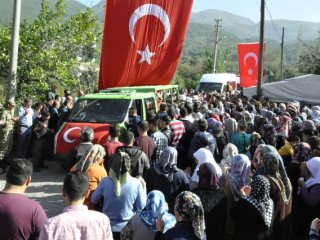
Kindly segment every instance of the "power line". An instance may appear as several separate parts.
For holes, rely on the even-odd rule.
[[[268,7],[267,3],[265,3],[266,8],[268,13],[271,20],[272,25],[274,29],[274,30],[278,36],[279,39],[281,39],[281,36],[277,28],[276,27],[276,26],[273,19],[270,11]]]

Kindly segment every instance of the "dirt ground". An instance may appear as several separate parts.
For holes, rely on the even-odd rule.
[[[32,181],[29,187],[27,188],[26,195],[32,199],[36,200],[41,204],[45,211],[48,217],[52,217],[61,213],[64,207],[62,197],[62,188],[63,180],[66,174],[58,164],[58,163],[52,161],[52,162],[47,161],[44,163],[50,167],[47,169],[43,169],[40,173],[34,172],[32,176]],[[5,185],[5,174],[0,174],[0,190],[2,190]]]

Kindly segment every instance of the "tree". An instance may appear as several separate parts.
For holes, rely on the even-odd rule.
[[[101,27],[97,18],[90,9],[77,13],[69,18],[66,17],[65,6],[65,0],[58,0],[53,10],[47,0],[42,0],[41,9],[37,17],[32,23],[28,23],[26,20],[21,24],[20,31],[19,54],[17,76],[17,98],[21,98],[27,96],[34,97],[45,96],[45,92],[50,88],[50,84],[55,83],[59,86],[75,89],[80,87],[80,80],[79,71],[80,61],[91,62],[95,59],[97,55],[95,46],[97,41],[101,35]],[[6,39],[10,39],[11,29],[3,26],[0,26],[0,48],[4,48],[0,56],[0,76],[1,82],[5,82],[7,76],[9,61],[9,46]]]

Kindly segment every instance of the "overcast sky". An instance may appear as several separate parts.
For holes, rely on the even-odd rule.
[[[273,19],[279,19],[300,20],[318,22],[320,22],[320,0],[266,0],[266,4],[270,12]],[[241,16],[247,17],[256,22],[258,22],[260,18],[260,6],[261,0],[194,0],[193,11],[194,12],[210,9],[214,9],[226,11]],[[97,4],[101,0],[76,0],[90,6]],[[270,16],[266,8],[266,19],[269,20]]]

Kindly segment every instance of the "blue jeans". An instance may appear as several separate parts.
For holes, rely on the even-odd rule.
[[[27,158],[29,153],[29,149],[32,135],[32,131],[31,127],[21,126],[19,128],[18,148],[18,152],[17,150],[18,157],[23,158]]]

